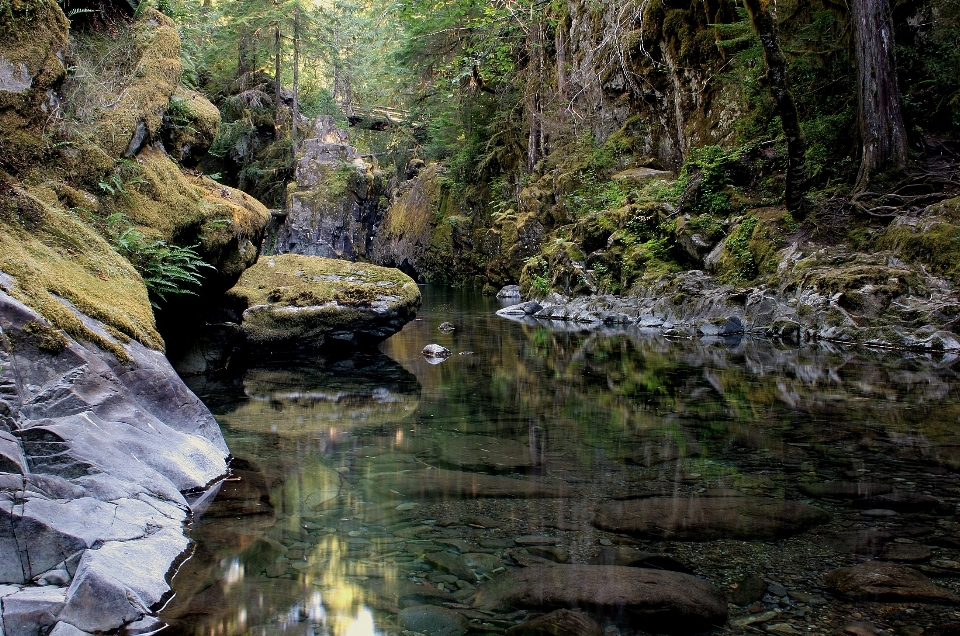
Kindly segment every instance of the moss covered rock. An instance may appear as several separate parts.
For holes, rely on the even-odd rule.
[[[164,114],[161,135],[166,151],[183,166],[192,167],[197,165],[210,148],[219,131],[221,120],[220,112],[211,102],[198,92],[180,86],[175,91]]]
[[[264,259],[243,273],[237,286],[228,292],[228,300],[243,310],[241,326],[249,345],[256,351],[310,352],[379,342],[398,331],[415,316],[421,302],[420,290],[413,280],[398,270],[371,265],[316,257],[287,254]]]
[[[0,14],[0,167],[15,174],[41,159],[47,148],[47,141],[42,134],[44,125],[58,107],[52,91],[63,81],[65,71],[62,59],[68,36],[68,21],[54,0],[15,0],[5,4]]]

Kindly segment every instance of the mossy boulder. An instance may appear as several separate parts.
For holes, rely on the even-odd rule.
[[[52,92],[60,86],[66,74],[62,60],[68,37],[68,22],[55,0],[15,0],[4,4],[0,14],[0,168],[15,174],[39,161],[45,154],[48,144],[43,135],[43,127],[58,106]]]
[[[960,283],[960,198],[954,198],[929,207],[918,217],[901,216],[896,218],[877,240],[877,244],[880,248],[895,251],[907,260],[920,263],[930,272],[948,279],[954,283]]]
[[[401,184],[394,193],[392,205],[385,212],[373,245],[373,259],[378,263],[399,268],[417,278],[423,278],[437,269],[431,261],[431,245],[434,241],[434,231],[443,195],[442,182],[443,170],[438,164],[429,164],[420,169],[415,177]]]
[[[181,165],[187,167],[195,167],[210,148],[219,131],[221,120],[220,112],[211,102],[198,92],[180,86],[175,91],[164,114],[161,135],[166,151]]]
[[[378,343],[398,331],[415,316],[421,302],[420,290],[411,278],[395,269],[310,256],[287,254],[263,259],[243,274],[237,286],[228,292],[228,302],[243,312],[241,326],[248,343],[253,350],[304,353]]]

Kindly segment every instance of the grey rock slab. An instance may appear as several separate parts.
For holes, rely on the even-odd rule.
[[[379,475],[376,480],[367,481],[367,488],[373,492],[386,497],[411,497],[419,499],[447,499],[452,500],[490,498],[566,498],[573,495],[565,485],[555,485],[528,478],[518,479],[484,474],[436,469],[411,471],[395,475]]]
[[[26,465],[26,460],[24,456],[18,440],[11,433],[0,430],[0,472],[9,473],[18,473],[23,474],[27,472]]]
[[[647,630],[652,628],[673,632],[696,632],[725,623],[727,618],[727,601],[717,588],[708,581],[680,573],[629,567],[585,565],[535,565],[530,567],[506,572],[481,586],[476,595],[474,605],[483,610],[504,610],[510,608],[548,609],[565,608],[578,608],[602,615],[620,617]]]
[[[87,550],[69,589],[69,600],[59,617],[85,631],[96,632],[109,631],[140,618],[164,598],[170,588],[165,579],[172,565],[187,549],[189,542],[179,531],[164,530],[135,541],[112,541],[95,550]]]
[[[533,618],[508,629],[507,633],[513,636],[603,636],[605,629],[594,619],[584,612],[561,609],[545,615]]]
[[[915,543],[888,543],[878,558],[882,560],[890,561],[909,562],[921,562],[929,560],[933,554],[929,547]]]
[[[88,632],[83,631],[68,623],[62,622],[58,622],[49,633],[48,636],[90,636]]]
[[[613,502],[600,506],[593,520],[594,525],[603,530],[633,534],[644,538],[686,541],[706,541],[719,539],[772,540],[791,536],[828,521],[831,515],[814,506],[797,502],[758,497],[655,497],[646,499]]]
[[[568,551],[562,548],[551,546],[531,546],[526,548],[527,552],[534,556],[558,563],[566,563],[570,556]]]
[[[463,561],[468,567],[479,575],[488,573],[503,565],[500,559],[492,554],[480,553],[464,553],[462,556]],[[465,579],[470,581],[473,579]]]
[[[461,636],[466,633],[469,628],[469,621],[459,613],[446,608],[426,605],[420,605],[402,609],[398,617],[400,622],[405,629],[428,636]]]
[[[882,509],[900,512],[924,512],[932,510],[938,506],[940,502],[936,497],[922,493],[906,492],[891,492],[853,501],[853,505],[859,508],[872,509]]]
[[[841,568],[828,572],[824,578],[827,588],[837,594],[849,599],[859,601],[944,603],[951,604],[960,603],[960,598],[950,590],[940,586],[923,574],[909,567],[880,561],[868,561],[857,566]]]
[[[57,617],[66,602],[66,589],[58,587],[27,587],[14,594],[4,597],[0,601],[3,611],[3,626],[6,636],[40,636],[46,633],[57,621]]]

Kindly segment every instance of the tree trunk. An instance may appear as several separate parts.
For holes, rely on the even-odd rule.
[[[281,55],[282,45],[280,25],[278,21],[275,30],[275,114],[275,127],[278,131],[280,123],[281,113]]]
[[[298,96],[299,86],[299,67],[300,45],[300,9],[298,5],[294,7],[294,42],[293,75],[293,97],[292,118],[291,149],[292,157],[296,162],[298,132],[297,127],[299,112]]]
[[[805,182],[805,155],[806,147],[799,121],[799,117],[794,99],[790,89],[785,60],[780,45],[776,21],[770,10],[768,0],[744,0],[744,4],[751,18],[751,22],[761,41],[767,70],[767,80],[771,94],[778,108],[787,145],[788,163],[787,167],[785,199],[788,210],[801,220],[804,215],[803,199]]]
[[[902,169],[906,164],[907,149],[906,134],[901,108],[894,53],[893,30],[886,12],[886,0],[850,0],[858,79],[859,123],[862,143],[861,164],[854,190],[861,191],[867,188],[872,175],[890,169]]]
[[[541,156],[543,134],[540,92],[544,69],[544,58],[542,24],[540,20],[534,18],[532,6],[531,11],[527,44],[529,60],[527,75],[526,103],[529,119],[528,154],[527,163],[528,171],[532,173]]]

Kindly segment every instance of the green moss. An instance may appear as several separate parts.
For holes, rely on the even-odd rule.
[[[36,346],[41,350],[46,351],[55,355],[60,353],[68,346],[69,341],[62,331],[36,320],[32,320],[25,324],[22,331],[27,334],[33,339]]]
[[[105,324],[114,332],[136,340],[149,347],[162,350],[163,342],[156,330],[152,311],[144,284],[132,265],[114,251],[104,238],[74,213],[61,205],[53,191],[41,188],[26,190],[22,186],[0,182],[4,195],[0,197],[0,270],[14,279],[5,291],[35,310],[54,327],[80,340],[88,340],[124,359],[126,355],[119,344],[86,327],[77,315],[64,301],[68,302],[79,311]]]
[[[778,262],[778,252],[784,244],[783,233],[783,223],[789,225],[789,221],[785,220],[785,211],[780,208],[762,208],[754,210],[740,221],[730,233],[724,243],[724,251],[717,265],[717,275],[719,280],[726,283],[737,284],[751,281],[762,275],[775,273]]]

